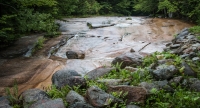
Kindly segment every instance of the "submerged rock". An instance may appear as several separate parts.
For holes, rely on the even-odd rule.
[[[53,85],[54,85],[58,88],[60,88],[67,85],[71,87],[81,85],[79,86],[84,86],[86,83],[85,79],[79,74],[75,71],[73,70],[61,70],[57,71],[57,72],[53,74],[52,79],[52,81]]]

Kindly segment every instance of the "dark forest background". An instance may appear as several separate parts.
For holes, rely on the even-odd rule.
[[[63,17],[82,17],[92,15],[100,15],[135,16],[146,16],[157,17],[157,16],[174,18],[183,19],[200,25],[200,1],[198,0],[139,0],[0,0],[0,48],[3,48],[13,43],[13,41],[26,34],[33,33],[38,33],[45,32],[47,36],[53,37],[57,34],[58,25],[55,24],[55,19],[60,19]]]

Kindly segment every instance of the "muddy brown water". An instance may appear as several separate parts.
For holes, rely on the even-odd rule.
[[[4,88],[12,86],[15,81],[19,82],[19,93],[25,90],[30,88],[34,88],[47,89],[51,84],[51,77],[57,70],[64,69],[71,69],[75,70],[82,75],[84,75],[88,72],[98,67],[103,66],[110,66],[111,61],[116,57],[122,54],[129,52],[132,48],[138,53],[142,55],[146,55],[152,53],[156,51],[162,51],[165,46],[165,44],[169,42],[174,38],[174,34],[178,33],[184,28],[193,26],[193,24],[186,23],[179,20],[170,19],[166,19],[137,17],[129,17],[131,20],[126,20],[128,17],[92,17],[94,18],[78,18],[64,19],[67,21],[56,21],[61,25],[60,30],[62,32],[62,36],[52,39],[47,42],[42,50],[37,52],[33,57],[20,57],[12,59],[0,59],[0,95],[5,94]],[[59,42],[60,40],[70,36],[75,36],[69,40],[68,40],[67,44],[63,45],[56,53],[49,58],[49,57],[46,53],[49,49]],[[85,59],[67,59],[66,55],[66,51],[70,50],[81,50],[85,52]],[[90,29],[87,27],[87,23],[90,23],[96,29]]]

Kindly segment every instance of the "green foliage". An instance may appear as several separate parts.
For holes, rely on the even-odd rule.
[[[200,93],[198,92],[193,92],[183,89],[179,87],[177,87],[174,93],[169,93],[163,90],[152,89],[151,92],[152,93],[148,99],[147,100],[145,105],[142,106],[145,108],[153,108],[151,107],[158,108],[187,108],[191,107],[192,108],[196,108],[200,107],[200,105],[198,104],[200,101]]]
[[[158,10],[162,10],[167,9],[168,14],[170,12],[176,12],[178,10],[177,6],[173,5],[169,0],[162,0],[164,1],[160,1],[158,5]]]
[[[46,39],[42,37],[38,38],[38,40],[35,46],[36,51],[37,50],[42,49],[43,46]]]
[[[18,88],[17,84],[13,84],[15,85],[11,88],[5,88],[7,97],[8,97],[8,99],[11,104],[14,108],[21,108],[22,107],[21,104],[22,106],[21,101],[21,97],[19,97]]]
[[[190,32],[199,34],[200,32],[200,26],[196,26],[192,27],[188,30],[190,30]]]

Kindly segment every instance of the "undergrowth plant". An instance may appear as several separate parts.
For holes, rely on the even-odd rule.
[[[19,96],[18,88],[17,84],[13,84],[15,85],[11,88],[5,88],[6,94],[7,97],[10,103],[13,107],[14,108],[22,108],[22,103],[21,102],[22,98],[23,97]]]

